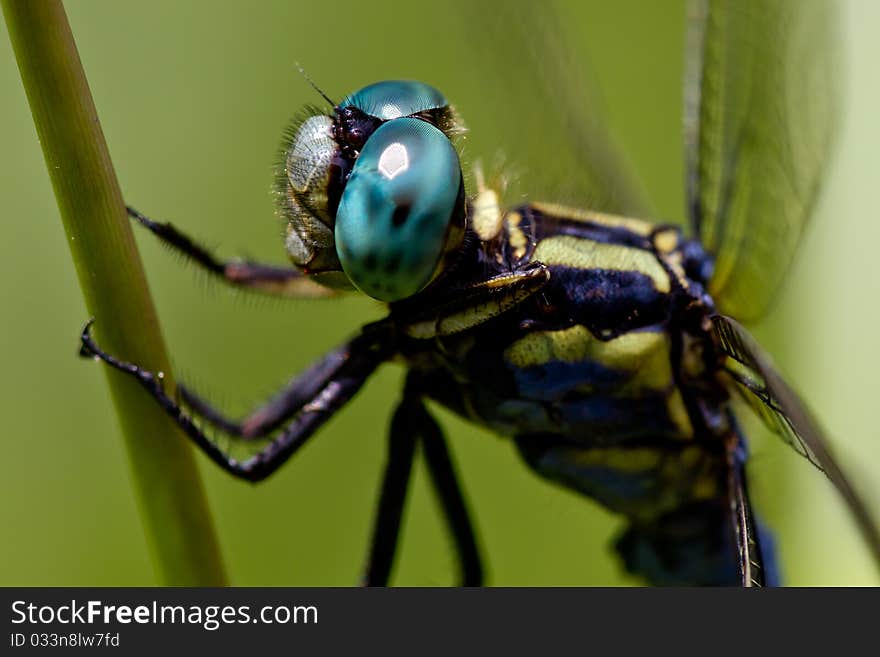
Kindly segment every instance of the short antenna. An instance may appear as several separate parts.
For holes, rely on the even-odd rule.
[[[308,83],[330,106],[335,108],[338,105],[324,93],[302,67],[298,61],[295,64],[299,72]]]

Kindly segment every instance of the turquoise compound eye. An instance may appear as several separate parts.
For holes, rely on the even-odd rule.
[[[368,115],[385,121],[410,116],[417,113],[444,108],[448,106],[447,100],[436,88],[421,82],[409,80],[392,80],[380,82],[367,86],[348,96],[340,103],[339,107],[354,107]]]
[[[369,296],[389,302],[409,297],[423,288],[437,275],[443,254],[459,244],[464,220],[462,175],[458,156],[451,143],[440,130],[420,119],[402,118],[383,124],[369,138],[355,163],[342,195],[336,218],[335,231],[336,247],[343,270],[354,285]]]

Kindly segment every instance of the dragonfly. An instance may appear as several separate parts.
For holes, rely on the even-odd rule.
[[[388,313],[318,360],[243,420],[228,417],[187,386],[165,391],[161,376],[102,350],[86,325],[80,351],[134,377],[208,457],[233,476],[259,482],[275,472],[354,396],[383,362],[398,361],[408,368],[402,396],[390,419],[388,450],[363,584],[380,586],[389,582],[417,446],[424,457],[458,555],[461,584],[480,585],[484,571],[476,530],[444,436],[426,401],[436,403],[511,440],[528,466],[541,476],[580,493],[624,518],[627,527],[613,545],[626,570],[651,584],[753,585],[778,583],[772,538],[754,515],[747,488],[747,446],[733,402],[745,402],[770,428],[827,475],[845,501],[879,564],[880,536],[867,505],[842,471],[819,424],[742,324],[762,317],[783,280],[815,203],[834,136],[833,62],[834,6],[829,1],[694,2],[690,18],[684,124],[688,233],[675,224],[649,222],[641,194],[589,109],[592,103],[545,63],[563,57],[551,20],[538,4],[519,6],[515,22],[467,15],[487,43],[486,60],[505,56],[497,42],[532,44],[520,75],[552,99],[544,117],[562,127],[551,154],[565,163],[567,181],[591,201],[585,209],[538,201],[505,206],[501,189],[479,176],[468,190],[457,149],[463,122],[442,92],[420,81],[394,80],[371,84],[341,99],[307,112],[287,135],[275,185],[279,211],[286,221],[285,245],[293,266],[282,267],[241,259],[223,260],[181,230],[129,208],[129,216],[171,247],[234,287],[295,298],[320,298],[360,292],[386,303]],[[261,441],[255,455],[238,460],[204,431],[206,424],[244,444]]]

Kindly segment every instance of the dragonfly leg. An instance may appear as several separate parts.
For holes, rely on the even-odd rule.
[[[161,375],[144,370],[134,364],[119,360],[101,349],[90,335],[91,321],[82,332],[80,354],[85,357],[93,357],[134,378],[160,405],[190,439],[197,446],[213,461],[232,475],[253,482],[259,481],[270,475],[293,455],[320,426],[353,397],[376,367],[389,356],[389,347],[378,342],[378,334],[361,334],[348,344],[348,357],[343,365],[329,373],[324,380],[314,382],[312,386],[304,385],[302,391],[311,390],[313,394],[301,404],[297,410],[285,409],[290,413],[296,413],[292,420],[258,453],[244,461],[239,461],[231,457],[210,439],[196,424],[193,418],[164,389]]]
[[[333,291],[312,281],[295,268],[263,264],[239,259],[223,260],[219,259],[209,250],[169,223],[154,221],[131,207],[126,207],[128,215],[155,235],[166,245],[194,262],[205,270],[233,286],[269,294],[294,298],[315,298],[333,296]]]
[[[362,580],[363,586],[387,586],[397,547],[400,525],[414,457],[417,434],[416,425],[417,421],[416,408],[419,402],[405,394],[404,398],[395,410],[391,421],[388,444],[388,451],[378,505],[374,521],[372,537],[366,566]]]
[[[431,478],[441,502],[449,529],[452,535],[460,562],[462,586],[481,586],[483,582],[483,570],[475,532],[446,442],[440,427],[424,406],[420,404],[423,417],[422,443]]]
[[[779,576],[772,537],[768,530],[764,529],[753,513],[747,489],[745,466],[747,458],[746,441],[732,412],[727,412],[728,420],[732,429],[727,442],[727,484],[729,501],[728,510],[730,522],[736,540],[741,586],[748,587],[779,586]]]
[[[298,412],[318,394],[327,381],[336,377],[345,366],[352,351],[352,343],[346,343],[328,353],[303,372],[299,374],[286,384],[284,388],[241,420],[230,419],[193,391],[183,384],[178,384],[177,389],[181,399],[187,407],[200,417],[229,435],[246,439],[255,439],[265,437]]]
[[[393,416],[390,430],[388,454],[367,566],[363,580],[364,586],[386,586],[390,575],[399,534],[399,530],[417,439],[421,440],[432,482],[439,496],[446,520],[454,541],[460,564],[462,586],[478,586],[482,584],[483,571],[475,534],[450,455],[441,429],[426,409],[422,400],[409,386]]]
[[[539,264],[502,274],[462,287],[456,287],[437,293],[428,292],[392,305],[391,317],[409,337],[420,339],[433,339],[451,335],[467,330],[484,323],[514,308],[535,295],[546,285],[550,278],[550,270]]]

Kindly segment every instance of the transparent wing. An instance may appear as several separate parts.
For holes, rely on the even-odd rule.
[[[511,179],[506,197],[509,202],[519,202],[524,197],[578,205],[608,212],[645,216],[649,210],[640,184],[631,173],[602,122],[601,105],[585,67],[569,49],[565,27],[553,3],[516,1],[492,3],[461,0],[452,4],[451,10],[460,16],[473,52],[473,65],[481,72],[479,97],[482,105],[496,109],[492,119],[493,134],[501,136],[504,150],[502,166]],[[493,162],[485,162],[491,170],[497,168]]]
[[[748,332],[737,321],[722,315],[712,317],[714,338],[719,349],[733,360],[726,365],[727,370],[741,388],[747,401],[753,396],[760,404],[751,403],[770,428],[825,473],[845,500],[879,567],[880,563],[880,530],[873,519],[867,506],[842,471],[831,451],[827,438],[804,404],[776,371],[767,356]]]
[[[833,139],[833,128],[839,96],[836,89],[836,7],[833,0],[699,0],[693,3],[685,91],[685,141],[689,211],[692,227],[704,246],[717,258],[709,289],[722,311],[747,321],[762,315],[784,277],[815,202]]]

